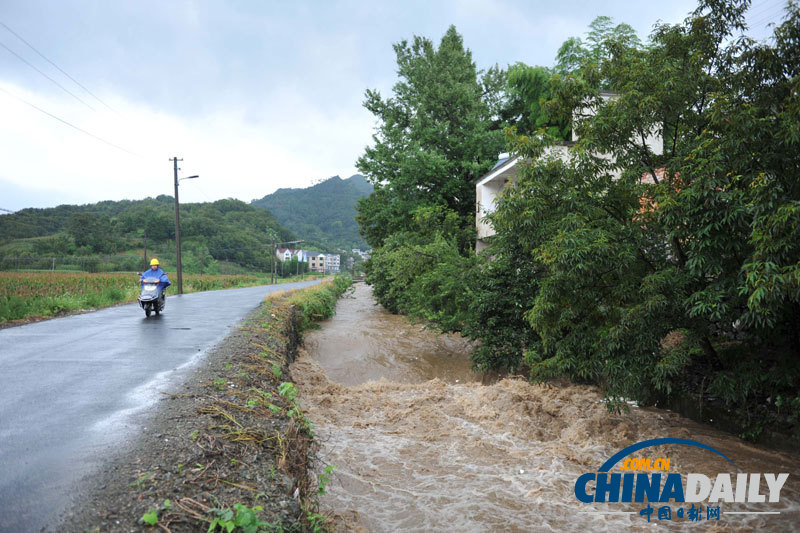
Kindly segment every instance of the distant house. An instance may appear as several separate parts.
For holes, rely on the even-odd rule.
[[[310,251],[299,249],[278,248],[276,251],[276,256],[280,261],[287,262],[295,259],[300,262],[309,264],[309,271],[333,273],[340,271],[340,254],[324,254],[320,252]]]
[[[340,271],[340,254],[327,254],[325,257],[325,273],[335,273]]]
[[[299,262],[308,262],[307,251],[301,249],[297,249],[278,248],[276,251],[276,257],[280,260],[285,262],[295,259]]]
[[[279,260],[284,261],[291,261],[293,254],[293,250],[284,248],[278,248],[276,251],[276,255]]]
[[[312,272],[316,272],[325,273],[325,264],[326,258],[325,254],[318,252],[309,251],[307,254],[309,266],[309,270]]]
[[[292,250],[293,259],[294,258],[296,258],[298,262],[300,262],[307,263],[308,261],[307,251],[300,249],[296,249],[298,250]]]
[[[489,246],[490,238],[497,233],[485,217],[495,211],[497,200],[504,189],[509,186],[515,186],[518,180],[521,158],[517,155],[505,153],[499,155],[497,163],[489,172],[480,178],[476,184],[476,228],[477,232],[476,253],[485,249]],[[546,149],[544,155],[557,157],[566,160],[570,155],[570,148],[575,145],[578,139],[573,130],[572,140],[553,144]],[[654,133],[647,137],[646,143],[654,153],[660,154],[663,148],[661,136]],[[615,93],[601,90],[600,95],[604,101],[613,100],[619,96]],[[580,116],[586,117],[594,114],[594,108],[585,108],[581,110]],[[603,157],[609,158],[612,156],[602,154]]]

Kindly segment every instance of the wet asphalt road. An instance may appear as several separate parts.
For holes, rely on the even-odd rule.
[[[169,293],[163,315],[147,318],[136,303],[89,313],[0,330],[0,527],[0,531],[16,532],[50,530],[58,516],[71,504],[70,495],[79,479],[103,464],[104,457],[134,436],[137,429],[135,417],[143,413],[157,401],[162,392],[173,389],[189,369],[251,311],[257,307],[267,293],[317,283],[309,282],[195,293],[179,296]]]

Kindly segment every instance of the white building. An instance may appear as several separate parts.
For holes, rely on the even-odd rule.
[[[334,273],[340,271],[340,254],[326,254],[325,257],[325,273]]]
[[[299,262],[308,262],[308,252],[304,250],[300,249],[295,249],[278,248],[276,251],[276,257],[280,260],[286,262],[296,258]]]
[[[279,260],[284,262],[292,260],[294,250],[283,248],[277,248],[276,251],[276,256]]]

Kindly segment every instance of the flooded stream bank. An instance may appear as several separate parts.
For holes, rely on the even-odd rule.
[[[642,440],[666,437],[693,439],[719,450],[746,472],[790,472],[778,504],[723,504],[723,511],[772,511],[780,515],[729,515],[702,527],[720,531],[797,529],[799,515],[798,457],[748,446],[738,440],[664,410],[635,408],[622,416],[609,413],[594,387],[535,385],[519,379],[508,379],[486,386],[469,369],[469,343],[456,336],[441,336],[376,307],[367,286],[358,285],[354,294],[341,299],[335,317],[307,336],[307,352],[291,368],[307,415],[314,422],[322,460],[338,467],[322,503],[325,509],[336,512],[344,529],[378,531],[543,531],[650,530],[659,524],[654,515],[650,524],[638,514],[642,504],[580,503],[574,495],[574,482],[582,473],[593,472],[618,450]],[[645,456],[671,458],[670,471],[711,475],[731,471],[731,465],[715,454],[696,448],[672,445],[649,450]],[[675,520],[671,528],[701,526]],[[634,514],[588,514],[593,511]]]

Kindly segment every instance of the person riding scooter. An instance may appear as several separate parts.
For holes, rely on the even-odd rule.
[[[150,263],[151,269],[142,273],[140,278],[140,282],[144,282],[145,278],[151,279],[156,278],[159,280],[159,287],[160,291],[159,298],[159,308],[163,309],[166,294],[165,289],[171,284],[165,272],[160,268],[160,264],[157,258],[153,258]]]

